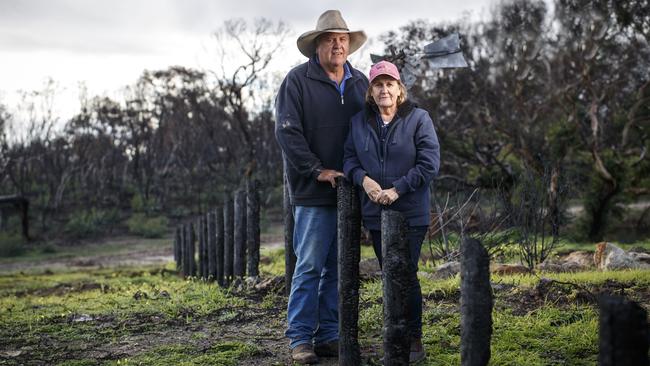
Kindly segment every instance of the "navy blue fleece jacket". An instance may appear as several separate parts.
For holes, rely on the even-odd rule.
[[[276,121],[275,132],[277,140],[283,152],[283,157],[287,172],[291,201],[292,205],[313,206],[329,206],[336,205],[336,191],[329,183],[316,181],[319,169],[334,169],[342,172],[343,164],[343,146],[349,130],[350,118],[363,108],[365,93],[368,87],[367,77],[347,63],[352,76],[346,80],[343,95],[335,82],[329,78],[313,56],[309,61],[294,68],[287,74],[276,97]]]
[[[440,147],[433,123],[428,112],[407,101],[399,107],[396,115],[390,125],[384,142],[380,141],[377,131],[377,106],[368,106],[352,118],[349,135],[345,144],[344,173],[355,185],[361,186],[363,179],[366,175],[373,179],[385,190],[394,186],[400,197],[387,208],[404,213],[410,226],[423,226],[429,224],[430,189],[429,184],[438,172],[440,161]],[[371,230],[380,230],[380,217],[383,206],[372,202],[363,190],[359,188],[364,225]]]

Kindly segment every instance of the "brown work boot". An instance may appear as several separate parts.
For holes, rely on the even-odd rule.
[[[410,346],[409,363],[413,364],[421,361],[425,359],[426,358],[426,354],[420,337],[412,340]]]
[[[292,360],[301,364],[313,364],[318,363],[318,358],[311,344],[301,344],[292,349]]]
[[[339,351],[339,344],[338,340],[334,340],[334,341],[316,344],[314,348],[315,353],[320,357],[338,357]]]

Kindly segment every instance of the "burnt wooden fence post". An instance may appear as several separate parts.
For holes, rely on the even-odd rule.
[[[246,269],[245,265],[246,261],[246,199],[245,190],[240,189],[236,191],[235,195],[234,210],[234,258],[233,273],[234,277],[243,278],[246,274]]]
[[[293,239],[294,225],[293,208],[290,202],[290,196],[289,187],[286,175],[286,169],[285,167],[283,194],[283,211],[284,229],[285,251],[285,293],[288,297],[291,291],[293,273],[294,273],[296,262],[296,258],[293,247]]]
[[[196,264],[194,254],[195,256],[195,250],[194,246],[195,240],[193,224],[190,222],[184,225],[183,233],[183,276],[188,277],[195,275]]]
[[[408,243],[406,236],[406,224],[404,216],[399,212],[391,210],[383,210],[381,214],[382,252],[384,323],[383,333],[384,365],[391,366],[396,365],[405,366],[409,365],[410,341],[409,332],[407,324],[407,291],[412,285],[406,269],[410,264],[410,255]]]
[[[233,201],[226,197],[224,204],[224,285],[228,285],[232,279],[233,273],[234,245],[234,239],[233,234],[234,228]]]
[[[205,242],[204,227],[205,229],[203,217],[202,215],[197,218],[196,222],[198,229],[198,266],[199,264],[198,271],[198,277],[205,280],[205,257],[204,252],[205,246]]]
[[[207,278],[212,281],[216,281],[216,220],[216,216],[215,211],[209,211],[206,216],[207,220],[207,251],[208,261],[207,265],[208,269],[208,273]]]
[[[338,302],[339,316],[339,366],[355,366],[361,364],[360,350],[358,338],[359,292],[360,283],[359,276],[360,246],[360,234],[361,228],[360,205],[357,189],[346,179],[341,177],[337,179],[337,231],[338,253],[338,284],[339,298]]]
[[[189,272],[188,276],[197,276],[197,265],[195,256],[196,248],[196,234],[194,226],[194,223],[190,222],[188,226],[189,233],[188,252]]]
[[[480,366],[487,365],[490,359],[490,343],[492,331],[492,310],[493,304],[489,268],[489,257],[487,252],[478,240],[470,238],[464,238],[461,243],[461,297],[460,301],[461,311],[461,366]]]
[[[258,181],[251,179],[247,180],[246,193],[246,225],[247,229],[246,233],[247,259],[247,270],[248,276],[253,277],[259,276],[260,246],[260,202],[258,186]]]
[[[181,238],[180,247],[180,259],[179,257],[180,265],[180,273],[183,277],[187,276],[188,268],[189,268],[187,260],[187,254],[188,246],[187,242],[189,238],[186,226],[186,224],[181,224],[180,227]]]
[[[202,230],[204,243],[203,244],[203,261],[202,263],[203,267],[202,272],[202,276],[204,280],[208,280],[210,276],[209,267],[209,242],[208,221],[208,217],[207,213],[201,216],[202,223],[203,227]]]
[[[216,273],[215,277],[217,282],[221,287],[225,286],[224,278],[225,260],[224,250],[225,246],[224,219],[224,211],[223,207],[219,207],[215,212],[216,220],[216,250],[215,248],[216,261],[215,265]]]
[[[189,260],[189,254],[188,256],[189,248],[189,242],[190,238],[188,225],[187,223],[182,225],[182,273],[183,277],[189,276],[189,267],[190,269]]]
[[[176,266],[176,270],[178,271],[182,268],[181,263],[182,238],[182,231],[181,226],[177,226],[175,231],[174,246],[173,245],[174,253],[174,258]]]
[[[649,365],[648,355],[649,345],[649,337],[646,310],[637,304],[622,297],[605,295],[600,297],[599,302],[600,311],[599,332],[599,366],[608,366],[638,365],[645,366]]]

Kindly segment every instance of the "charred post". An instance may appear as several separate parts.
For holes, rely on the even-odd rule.
[[[204,227],[204,223],[203,216],[199,216],[197,220],[198,234],[198,274],[199,278],[205,279],[204,273],[205,271],[205,260],[206,258],[204,254],[205,242]]]
[[[460,301],[461,311],[461,366],[482,366],[488,364],[491,356],[490,349],[490,344],[492,332],[492,311],[493,303],[489,269],[489,256],[486,250],[477,239],[465,238],[461,244],[461,297]]]
[[[285,172],[284,176],[283,203],[284,232],[285,246],[285,293],[287,296],[290,294],[293,274],[295,269],[296,262],[296,258],[293,247],[293,237],[294,225],[293,208],[290,202],[290,196],[289,187]]]
[[[173,245],[174,253],[174,258],[176,266],[176,271],[180,271],[182,267],[181,256],[182,256],[181,252],[182,248],[182,226],[177,226],[175,231],[174,246]]]
[[[637,304],[622,297],[605,295],[599,298],[600,315],[599,365],[604,366],[640,365],[650,365],[648,357],[649,345],[649,336],[646,310]]]
[[[228,285],[232,279],[233,273],[234,245],[234,239],[233,235],[234,227],[233,201],[226,197],[224,204],[224,285]]]
[[[207,265],[208,269],[208,273],[207,278],[213,282],[216,278],[216,264],[217,260],[216,253],[216,215],[215,211],[210,211],[207,215],[207,253],[208,261]]]
[[[188,276],[197,276],[197,265],[195,256],[196,254],[196,233],[195,229],[194,224],[190,222],[188,226],[189,234],[188,250],[187,254],[189,265],[189,271]]]
[[[224,207],[220,207],[215,211],[216,221],[216,239],[215,237],[216,246],[215,250],[216,256],[216,262],[215,266],[216,274],[216,279],[217,283],[221,286],[225,286],[224,276],[225,262],[225,257],[224,252],[225,244],[224,221]]]
[[[258,184],[257,180],[247,179],[246,200],[246,224],[247,230],[246,234],[247,254],[247,270],[248,276],[255,277],[259,276],[260,246],[260,202]]]
[[[243,278],[246,274],[246,269],[245,265],[246,257],[246,192],[243,190],[239,190],[235,193],[234,212],[234,253],[233,276],[239,278]]]
[[[187,227],[186,223],[180,226],[181,238],[180,247],[180,272],[181,276],[186,277],[189,270],[189,264],[187,258],[189,236]]]
[[[392,366],[401,365],[405,366],[409,365],[410,341],[407,320],[407,292],[411,285],[408,273],[404,269],[410,265],[410,255],[408,243],[406,236],[406,222],[404,217],[400,212],[389,210],[383,210],[381,216],[383,284],[384,324],[383,332],[384,358],[384,365]]]
[[[338,302],[339,316],[339,365],[344,366],[353,366],[361,364],[360,350],[358,338],[359,292],[360,285],[359,274],[360,247],[361,222],[359,197],[356,188],[346,179],[342,177],[337,179],[337,230],[338,252],[338,280],[339,298]]]

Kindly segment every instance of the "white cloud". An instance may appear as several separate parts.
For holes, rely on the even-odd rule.
[[[389,0],[336,2],[328,0],[312,1],[284,0],[276,1],[254,0],[223,1],[207,0],[1,0],[0,5],[0,78],[5,104],[16,99],[12,94],[18,89],[31,90],[40,88],[47,77],[51,77],[67,90],[74,90],[80,81],[85,81],[90,94],[112,93],[135,81],[144,69],[162,69],[172,65],[213,69],[217,61],[214,57],[215,40],[210,36],[226,19],[240,17],[250,20],[259,17],[285,21],[293,30],[280,59],[274,66],[276,72],[285,73],[290,66],[304,59],[295,48],[295,39],[303,32],[314,28],[318,16],[326,9],[340,9],[350,28],[354,30],[363,29],[372,38],[387,30],[396,29],[412,20],[423,18],[433,22],[459,19],[464,12],[471,11],[477,16],[491,4],[491,0],[468,0],[462,3],[437,0],[412,0],[405,4]],[[368,66],[361,58],[368,56],[370,45],[351,58],[363,67]],[[69,105],[65,110],[75,110]]]

